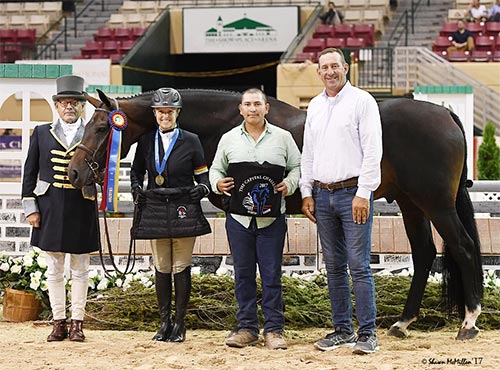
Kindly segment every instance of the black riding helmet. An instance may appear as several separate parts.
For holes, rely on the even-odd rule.
[[[160,88],[154,92],[152,99],[151,106],[153,108],[164,108],[168,107],[182,109],[182,100],[181,96],[178,91],[172,88]]]

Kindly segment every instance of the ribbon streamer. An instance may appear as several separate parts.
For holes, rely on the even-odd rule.
[[[99,209],[109,212],[118,212],[118,195],[119,175],[121,154],[122,132],[127,126],[127,118],[123,112],[116,110],[109,113],[108,118],[108,122],[112,128],[108,142],[105,177],[102,192],[103,196]]]

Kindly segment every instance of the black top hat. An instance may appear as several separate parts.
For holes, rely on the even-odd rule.
[[[52,99],[55,101],[62,98],[72,98],[80,100],[86,100],[84,93],[83,95],[84,79],[78,76],[72,75],[66,75],[60,77],[56,79],[57,90],[57,94],[52,96]]]

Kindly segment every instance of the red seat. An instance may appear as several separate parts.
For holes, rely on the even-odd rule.
[[[114,32],[114,39],[117,41],[133,40],[131,29],[127,28],[116,28]]]
[[[490,62],[492,59],[492,52],[490,51],[477,50],[473,50],[471,54],[471,61],[478,62]]]
[[[500,62],[500,50],[498,50],[493,53],[493,59],[491,59],[495,62]]]
[[[447,51],[434,51],[435,54],[445,59],[447,59]]]
[[[441,28],[440,32],[440,36],[444,36],[446,37],[451,36],[456,30],[457,32],[457,22],[444,22]]]
[[[106,59],[109,57],[101,53],[95,53],[90,56],[90,59]]]
[[[145,28],[137,27],[133,27],[131,31],[131,35],[133,39],[137,39],[141,37],[145,32]]]
[[[110,58],[112,63],[114,64],[118,64],[119,63],[123,56],[123,54],[117,53],[112,53],[114,54],[110,54],[109,57]]]
[[[451,47],[451,42],[449,38],[444,36],[438,36],[434,41],[432,48],[433,51],[446,51],[446,50],[450,45]]]
[[[109,56],[113,54],[119,54],[120,48],[120,43],[116,41],[112,40],[107,40],[103,42],[102,47],[102,54],[105,55]]]
[[[467,62],[469,59],[469,55],[471,54],[467,51],[452,51],[448,53],[448,61],[453,62]]]
[[[94,40],[97,42],[103,42],[107,40],[114,40],[114,35],[115,31],[113,29],[105,27],[99,27],[97,32],[94,36]]]
[[[375,26],[374,24],[354,24],[353,27],[353,37],[364,38],[366,46],[374,46],[374,42]]]
[[[334,36],[334,32],[333,25],[323,24],[319,24],[313,34],[313,38],[325,38],[332,37]]]
[[[495,47],[495,40],[493,36],[479,36],[475,38],[475,50],[480,50],[489,51],[493,52]]]
[[[341,37],[343,38],[352,37],[353,33],[353,29],[351,24],[341,24],[337,25],[334,25],[334,33],[335,37]]]
[[[495,45],[495,51],[500,51],[500,35],[496,38]]]
[[[131,50],[135,43],[135,41],[131,40],[125,40],[121,42],[120,51],[122,54],[126,54]]]
[[[312,62],[316,62],[317,60],[317,53],[313,52],[299,52],[296,54],[295,61],[295,62],[300,63],[305,61],[308,60]]]
[[[364,38],[354,37],[348,37],[346,40],[346,48],[361,48],[366,46],[366,44]]]
[[[93,41],[86,41],[85,43],[85,47],[81,48],[81,53],[83,56],[87,56],[91,57],[92,55],[99,54],[101,53],[102,47],[101,43]]]
[[[326,47],[329,48],[344,48],[346,44],[346,42],[345,38],[335,37],[331,38],[327,38],[326,41]]]
[[[466,29],[473,33],[474,35],[474,37],[481,36],[484,34],[484,24],[476,22],[468,22],[466,25]]]
[[[0,42],[7,43],[13,43],[17,42],[17,30],[15,29],[0,29]]]
[[[20,29],[18,30],[17,31],[17,42],[24,44],[34,44],[36,40],[36,29]]]
[[[495,36],[496,38],[500,37],[500,22],[495,22],[489,21],[491,22],[487,22],[485,28],[485,35],[488,36]]]
[[[326,41],[324,38],[313,38],[308,40],[306,46],[303,48],[303,52],[318,52],[322,51],[325,47]]]

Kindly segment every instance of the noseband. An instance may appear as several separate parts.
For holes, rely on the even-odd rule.
[[[100,169],[99,163],[95,160],[95,156],[97,152],[101,149],[102,145],[108,141],[104,139],[95,150],[93,150],[80,143],[76,148],[76,150],[80,149],[89,155],[90,159],[86,156],[84,158],[86,164],[87,164],[93,175],[94,181],[99,184],[102,184],[103,179],[99,172],[99,167]],[[109,114],[110,110],[98,107],[94,111],[100,111],[105,112]]]

